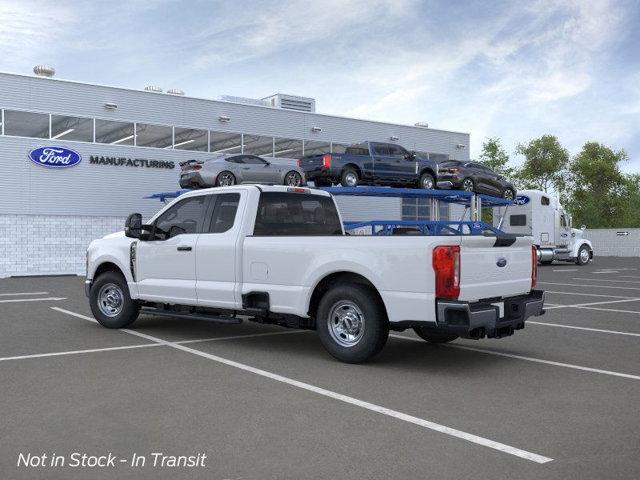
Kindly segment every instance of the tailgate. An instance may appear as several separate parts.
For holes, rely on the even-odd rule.
[[[470,301],[495,297],[505,297],[519,295],[527,293],[531,290],[532,256],[532,237],[518,237],[513,245],[507,246],[495,247],[496,237],[470,236],[462,236],[460,246],[461,267],[460,272],[460,291],[459,300]]]
[[[305,172],[309,171],[320,170],[323,165],[323,154],[318,154],[320,155],[316,155],[308,156],[304,157],[299,160],[299,165]]]

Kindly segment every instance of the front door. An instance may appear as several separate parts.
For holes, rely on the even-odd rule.
[[[153,224],[155,231],[151,240],[138,241],[135,258],[136,280],[140,299],[190,305],[197,305],[196,288],[196,245],[204,224],[209,198],[205,194],[180,200],[160,215]]]
[[[258,156],[250,155],[244,155],[242,158],[242,163],[240,166],[242,173],[243,182],[268,183],[273,182],[274,174],[273,175],[274,168],[271,164]]]

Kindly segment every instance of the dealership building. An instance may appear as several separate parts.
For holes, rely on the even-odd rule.
[[[91,240],[122,229],[125,218],[130,212],[140,212],[147,219],[162,206],[158,201],[143,198],[153,193],[177,190],[181,162],[191,159],[206,159],[221,153],[249,153],[273,158],[277,162],[292,162],[303,155],[328,152],[343,152],[347,145],[364,141],[392,142],[440,160],[447,158],[465,160],[469,159],[469,134],[434,129],[420,123],[414,126],[385,123],[316,113],[314,99],[280,94],[262,99],[223,97],[214,100],[190,97],[179,90],[163,91],[155,86],[137,90],[55,79],[51,68],[35,67],[36,75],[0,74],[0,185],[2,192],[0,208],[0,276],[84,273],[85,249]],[[390,219],[429,219],[432,214],[428,205],[409,199],[378,199],[374,202],[364,197],[339,197],[340,210],[345,220]],[[45,166],[32,159],[34,150],[40,158],[55,156],[59,150],[75,152],[64,167]]]

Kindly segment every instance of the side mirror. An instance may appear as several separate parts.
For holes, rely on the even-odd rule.
[[[581,227],[581,230],[584,230],[582,231],[586,230],[586,225],[583,224]]]
[[[135,238],[139,239],[142,233],[142,217],[140,213],[133,213],[126,218],[125,225],[125,236],[131,238]]]

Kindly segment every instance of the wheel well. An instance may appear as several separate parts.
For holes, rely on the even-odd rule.
[[[94,273],[93,278],[94,280],[98,278],[98,276],[106,272],[111,271],[118,273],[126,278],[124,274],[120,268],[115,264],[111,262],[106,262],[101,264],[100,264]]]
[[[343,171],[348,168],[355,170],[360,180],[362,177],[362,172],[359,166],[355,164],[351,163],[349,163],[344,166],[342,170]]]
[[[421,177],[424,173],[428,173],[434,177],[434,181],[436,177],[436,176],[434,171],[431,168],[427,167],[425,168],[424,168],[420,171],[420,175]]]
[[[360,284],[370,289],[378,299],[385,310],[386,311],[383,300],[375,286],[367,279],[363,276],[352,272],[336,272],[324,277],[316,286],[313,292],[310,300],[308,313],[310,317],[315,318],[320,301],[324,294],[333,287],[341,283]]]

